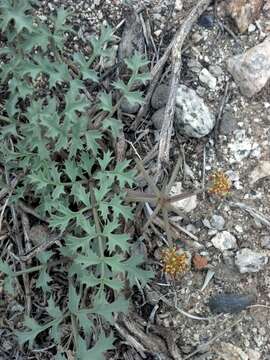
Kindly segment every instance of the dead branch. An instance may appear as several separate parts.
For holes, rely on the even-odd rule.
[[[158,159],[157,173],[160,174],[161,172],[161,165],[164,163],[168,163],[169,159],[170,142],[172,134],[173,122],[174,115],[175,111],[175,104],[176,92],[178,84],[180,79],[181,67],[182,48],[183,44],[193,25],[197,20],[202,13],[206,10],[209,5],[211,1],[209,0],[200,0],[196,6],[192,10],[178,31],[174,40],[172,51],[172,74],[171,78],[170,87],[169,98],[165,109],[164,120],[161,131],[160,135],[160,139]]]

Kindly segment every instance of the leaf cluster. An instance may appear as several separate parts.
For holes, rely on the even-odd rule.
[[[58,257],[68,259],[67,266],[62,266],[61,270],[68,278],[67,300],[56,304],[51,270],[56,252],[46,250],[34,259],[38,265],[27,269],[28,273],[37,274],[36,287],[41,289],[47,301],[45,320],[41,324],[32,317],[25,317],[24,329],[16,332],[20,343],[34,346],[38,335],[46,331],[58,346],[57,359],[65,359],[65,348],[62,343],[62,326],[67,323],[72,328],[74,351],[77,359],[103,359],[103,353],[113,347],[113,337],[106,330],[106,323],[113,324],[113,314],[127,310],[128,303],[120,294],[127,278],[131,286],[138,280],[144,283],[150,278],[152,272],[141,269],[142,258],[129,256],[131,245],[129,235],[123,232],[123,223],[133,219],[132,209],[124,203],[126,188],[133,185],[135,174],[129,161],[116,162],[111,144],[116,140],[122,124],[114,115],[124,97],[131,103],[143,103],[142,93],[134,88],[134,84],[145,83],[149,78],[149,74],[140,71],[147,62],[137,53],[125,62],[131,74],[127,83],[120,79],[113,81],[109,91],[100,90],[91,104],[87,95],[86,82],[100,84],[102,71],[98,65],[101,59],[110,58],[113,30],[109,27],[103,28],[99,37],[93,36],[90,41],[91,51],[88,55],[78,51],[69,57],[65,52],[65,38],[74,32],[69,22],[70,12],[61,7],[44,22],[35,15],[38,8],[37,2],[23,0],[2,0],[0,6],[0,28],[7,44],[0,51],[3,64],[0,70],[1,82],[8,90],[4,105],[4,111],[1,116],[0,149],[2,164],[8,177],[18,177],[17,185],[12,191],[11,201],[15,203],[19,199],[32,199],[40,216],[49,219],[50,229],[62,235],[62,247],[57,251]],[[15,278],[23,274],[22,270],[14,271],[5,261],[1,260],[0,271],[5,274],[5,291],[12,292]],[[115,100],[114,93],[119,93],[119,101]],[[91,299],[85,302],[87,295]]]

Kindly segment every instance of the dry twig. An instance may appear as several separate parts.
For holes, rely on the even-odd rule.
[[[260,212],[243,203],[239,202],[228,202],[228,204],[232,207],[237,207],[245,211],[250,214],[253,218],[257,219],[259,222],[268,227],[270,227],[270,219]]]
[[[23,247],[23,243],[21,233],[17,216],[17,211],[14,205],[10,203],[9,208],[10,208],[13,222],[14,235],[14,239],[20,256],[24,251]],[[25,293],[25,300],[26,304],[25,305],[26,314],[30,316],[31,306],[31,300],[30,285],[29,278],[28,274],[23,274],[23,281]],[[12,193],[12,182],[10,181],[10,177],[7,169],[5,167],[5,178],[7,186],[11,189],[10,194]],[[24,270],[26,269],[26,265],[22,262],[21,263],[21,269]]]
[[[176,37],[174,41],[172,52],[172,75],[170,84],[170,88],[169,97],[165,110],[164,116],[164,120],[161,131],[160,135],[160,139],[158,160],[157,173],[160,174],[161,170],[162,163],[168,163],[169,159],[170,142],[172,134],[173,122],[174,115],[175,111],[175,104],[176,92],[178,84],[180,79],[181,67],[182,48],[183,44],[193,25],[197,20],[201,14],[205,11],[210,4],[211,0],[200,0],[196,6],[192,10],[183,23],[181,27],[178,31]]]

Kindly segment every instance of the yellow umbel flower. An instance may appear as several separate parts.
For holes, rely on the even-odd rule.
[[[224,172],[220,171],[216,171],[210,178],[211,184],[212,182],[211,186],[208,191],[211,193],[216,194],[223,196],[227,195],[230,191],[231,187],[231,182],[229,178]]]
[[[173,277],[176,277],[177,275],[182,273],[187,269],[188,265],[188,259],[187,255],[183,252],[184,253],[178,253],[178,251],[176,247],[172,247],[172,248],[165,249],[162,253],[163,271]]]

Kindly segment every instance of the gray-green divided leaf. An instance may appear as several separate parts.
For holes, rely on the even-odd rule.
[[[39,272],[39,275],[36,282],[36,287],[39,288],[43,288],[41,289],[45,292],[43,293],[50,292],[51,292],[51,287],[50,289],[49,283],[51,283],[53,279],[50,276],[47,272],[45,268]]]
[[[87,349],[86,341],[82,338],[80,336],[78,340],[79,346],[79,347],[77,356],[78,360],[105,360],[105,352],[114,348],[113,344],[114,340],[113,336],[107,337],[103,334],[99,335],[99,336],[97,341],[93,347],[89,349]]]
[[[0,27],[2,31],[6,31],[9,25],[14,21],[14,25],[17,35],[25,29],[31,32],[32,30],[32,17],[26,14],[27,11],[32,10],[27,1],[16,1],[12,2],[8,0],[3,0],[0,4],[1,15],[0,16]]]
[[[33,318],[25,317],[25,319],[23,324],[23,326],[30,330],[21,331],[17,331],[15,332],[18,339],[20,345],[22,345],[28,342],[29,342],[30,349],[31,348],[35,339],[40,333],[46,329],[46,327],[42,326],[36,322]]]
[[[124,60],[129,69],[133,71],[133,72],[137,72],[140,68],[148,64],[149,62],[148,60],[143,57],[140,53],[136,51],[133,56],[128,59],[126,59]]]

